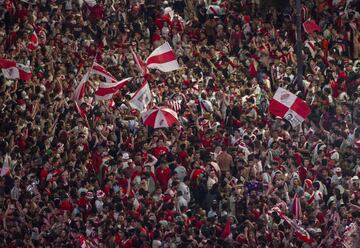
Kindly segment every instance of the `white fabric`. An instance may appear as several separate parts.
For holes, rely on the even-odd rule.
[[[275,94],[273,98],[274,99],[281,103],[289,108],[291,107],[297,98],[298,97],[294,94],[283,88],[279,87]]]

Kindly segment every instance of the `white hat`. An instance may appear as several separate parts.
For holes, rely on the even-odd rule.
[[[129,153],[126,152],[122,154],[122,159],[125,160],[129,160],[130,156],[129,157]]]
[[[340,167],[336,167],[335,170],[336,173],[341,173],[341,171],[342,171]]]

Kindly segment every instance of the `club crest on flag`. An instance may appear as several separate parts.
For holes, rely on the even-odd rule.
[[[280,98],[281,100],[285,100],[289,98],[290,96],[291,95],[287,93],[283,93],[285,94],[282,94]]]

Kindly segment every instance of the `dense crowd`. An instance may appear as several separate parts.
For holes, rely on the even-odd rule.
[[[311,19],[320,27],[321,32],[302,33],[304,70],[302,85],[297,79],[295,1],[285,1],[279,9],[267,4],[265,9],[257,0],[224,0],[220,1],[188,0],[106,0],[90,1],[2,0],[0,11],[0,58],[7,58],[34,68],[31,80],[9,80],[0,75],[0,165],[8,163],[11,170],[0,177],[0,247],[153,247],[359,247],[360,241],[360,75],[360,1],[332,0],[302,1],[301,22]],[[129,106],[129,99],[145,79],[150,83],[154,105],[173,107],[176,101],[179,120],[173,127],[156,129],[143,125],[140,113]],[[109,101],[94,101],[94,92],[103,78],[91,75],[80,107],[87,117],[82,118],[74,103],[73,93],[80,80],[95,60],[119,80],[129,77],[134,78]],[[300,126],[292,127],[286,120],[273,116],[268,110],[270,101],[278,87],[283,87],[305,100],[312,112]],[[174,50],[181,69],[167,73],[151,69],[144,79],[133,58],[130,48],[143,59],[166,40]],[[310,242],[299,239],[296,228],[284,220],[284,214],[309,233]],[[29,37],[35,30],[39,39],[38,49],[28,49]],[[205,111],[198,103],[205,100],[212,105]],[[295,197],[300,203],[294,213]]]

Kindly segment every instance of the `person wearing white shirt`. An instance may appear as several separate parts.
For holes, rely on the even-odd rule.
[[[188,186],[189,184],[189,179],[187,176],[184,181],[185,182],[180,182],[177,189],[182,192],[183,196],[184,199],[189,203],[191,199],[190,191]]]

